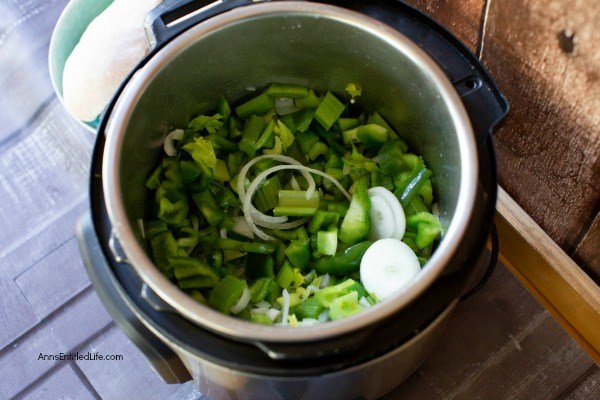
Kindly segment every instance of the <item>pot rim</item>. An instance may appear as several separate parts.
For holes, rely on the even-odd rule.
[[[248,342],[286,342],[290,343],[323,340],[373,326],[379,321],[391,316],[422,294],[438,277],[445,268],[462,241],[474,208],[478,176],[476,142],[470,120],[460,98],[451,83],[437,64],[412,41],[391,27],[363,14],[338,7],[317,3],[282,1],[248,5],[218,15],[196,25],[174,38],[149,59],[147,63],[133,74],[108,117],[105,134],[106,141],[102,165],[102,180],[105,202],[114,233],[126,256],[127,261],[141,278],[155,293],[184,317],[214,332]],[[199,303],[181,290],[161,273],[138,242],[130,225],[121,221],[128,221],[120,190],[121,184],[118,163],[106,160],[120,160],[123,142],[121,133],[127,125],[135,105],[143,97],[144,89],[169,61],[201,37],[232,23],[248,18],[278,14],[291,14],[315,16],[348,24],[375,36],[391,45],[420,67],[430,80],[434,82],[452,118],[457,135],[461,157],[461,177],[459,195],[454,216],[440,244],[427,264],[408,287],[364,312],[349,317],[319,325],[296,328],[281,326],[267,326],[249,322],[223,314]]]

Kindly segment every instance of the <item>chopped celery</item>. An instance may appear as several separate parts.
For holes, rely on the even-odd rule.
[[[295,106],[299,109],[310,108],[316,109],[319,106],[321,102],[321,98],[317,96],[313,90],[309,90],[308,95],[305,97],[301,99],[295,99],[294,104],[295,102]]]
[[[222,116],[222,120],[224,121],[228,121],[231,115],[231,110],[230,106],[225,97],[221,95],[218,99],[215,107],[218,114]]]
[[[237,278],[231,275],[228,275],[215,285],[211,293],[209,300],[209,304],[214,308],[226,314],[231,314],[231,310],[241,297],[244,290],[247,286],[245,281]]]
[[[272,97],[277,98],[284,98],[301,99],[307,97],[309,94],[309,90],[305,86],[292,84],[272,83],[265,91],[266,94]]]
[[[220,238],[216,243],[216,247],[220,249],[233,249],[238,250],[243,252],[264,254],[268,254],[274,252],[274,246],[270,244],[254,242],[246,242],[229,239]]]
[[[331,304],[329,310],[329,317],[333,320],[341,319],[348,316],[353,315],[363,310],[365,308],[359,304],[358,299],[358,295],[356,291],[352,291],[352,292],[334,299]]]
[[[280,120],[277,123],[276,133],[278,134],[281,140],[283,147],[283,148],[287,150],[294,142],[295,138],[294,136],[288,127]]]
[[[337,122],[338,122],[341,131],[346,131],[351,129],[356,128],[359,126],[358,119],[356,118],[338,118]]]
[[[275,103],[273,99],[267,94],[264,93],[244,103],[236,108],[236,113],[239,118],[244,119],[249,118],[247,117],[263,114],[274,109]]]
[[[265,127],[266,123],[263,119],[255,115],[252,115],[245,125],[242,134],[242,138],[239,144],[239,148],[250,157],[253,157],[256,151],[255,144],[258,140]]]
[[[278,206],[283,207],[295,207],[318,208],[319,206],[320,198],[320,194],[317,190],[312,194],[310,198],[307,198],[307,191],[287,190],[278,190]]]
[[[349,288],[356,282],[352,279],[346,279],[346,280],[336,285],[327,287],[323,289],[314,295],[315,300],[324,307],[329,308],[335,299],[344,295],[351,292]]]
[[[329,130],[333,124],[341,115],[345,108],[344,104],[339,101],[331,92],[327,92],[325,96],[317,109],[315,110],[314,117],[325,129]]]
[[[212,176],[212,172],[217,162],[217,159],[211,142],[201,137],[196,137],[193,142],[191,142],[183,146],[183,149],[189,153],[197,164],[201,167],[204,174],[207,175]]]
[[[214,168],[213,174],[213,178],[218,181],[222,183],[230,180],[230,176],[225,161],[219,159],[218,158]]]
[[[219,114],[212,115],[214,116],[201,115],[192,120],[188,125],[188,128],[197,131],[206,130],[210,134],[215,134],[217,130],[225,124],[220,120],[224,117]]]
[[[273,214],[276,216],[304,217],[308,217],[313,215],[317,212],[318,208],[314,207],[286,207],[278,206],[273,209]]]

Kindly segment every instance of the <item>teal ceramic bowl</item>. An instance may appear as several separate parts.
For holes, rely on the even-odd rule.
[[[54,29],[51,40],[49,50],[49,68],[52,85],[57,96],[63,103],[63,95],[62,82],[63,72],[66,61],[79,41],[91,21],[109,6],[114,0],[71,0],[63,11]],[[99,118],[91,122],[77,121],[90,131],[96,132],[99,122]]]

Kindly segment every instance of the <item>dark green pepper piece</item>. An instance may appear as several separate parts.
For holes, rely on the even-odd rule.
[[[319,275],[327,273],[335,275],[347,275],[359,271],[362,258],[364,254],[373,242],[371,241],[365,241],[352,246],[341,252],[337,252],[334,256],[323,258],[313,263],[312,267]]]

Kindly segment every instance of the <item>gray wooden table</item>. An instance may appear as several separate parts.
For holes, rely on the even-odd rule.
[[[74,238],[74,228],[77,218],[87,206],[88,169],[94,136],[71,119],[53,94],[46,63],[49,40],[54,24],[68,0],[0,0],[0,187],[0,399],[195,399],[203,397],[191,384],[167,385],[161,382],[146,364],[141,354],[113,323],[96,296],[83,267]],[[386,398],[395,399],[595,399],[600,397],[600,373],[589,358],[552,318],[504,268],[500,267],[483,291],[459,306],[446,334],[427,362],[406,382]],[[46,361],[38,359],[40,354],[69,353],[73,351],[122,355],[124,359],[116,361]]]

